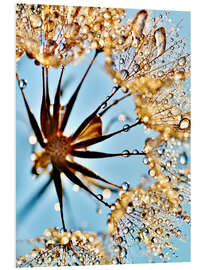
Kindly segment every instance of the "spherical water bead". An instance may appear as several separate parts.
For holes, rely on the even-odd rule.
[[[129,182],[125,181],[127,182],[123,182],[122,185],[122,190],[124,191],[128,191],[130,187],[130,186]]]
[[[135,149],[131,152],[134,154],[138,154],[140,152],[136,149]]]
[[[179,125],[180,129],[188,129],[190,126],[190,120],[188,118],[184,118],[180,121]]]
[[[102,105],[102,109],[105,109],[107,106],[107,102],[106,102]]]
[[[21,79],[20,78],[19,86],[22,90],[23,89],[27,86],[27,80]]]
[[[120,58],[119,63],[120,64],[124,64],[125,63],[125,59],[124,58]]]
[[[126,227],[124,227],[123,231],[122,229],[123,234],[128,234],[129,233],[129,229],[126,225]]]
[[[103,198],[102,194],[98,194],[97,197],[99,200],[103,200]]]
[[[122,80],[124,80],[128,78],[129,74],[129,72],[128,71],[124,69],[124,70],[121,71],[122,76]]]
[[[128,132],[130,128],[131,127],[127,124],[123,126],[123,131]]]
[[[118,86],[114,86],[112,89],[112,94],[113,94],[120,88]]]
[[[112,263],[115,264],[120,264],[120,262],[118,258],[116,256],[114,259],[113,257]]]
[[[129,157],[130,153],[128,150],[124,150],[122,153],[123,156],[125,157]]]
[[[180,164],[185,165],[187,164],[187,156],[185,152],[181,154],[179,158],[180,160]]]
[[[146,166],[149,162],[149,161],[148,157],[144,157],[143,160],[143,162]]]
[[[134,72],[139,72],[140,70],[141,69],[139,64],[135,64],[134,68]]]
[[[186,57],[181,57],[178,61],[178,63],[180,66],[184,66],[186,63]]]
[[[31,15],[30,18],[30,20],[32,28],[38,28],[42,26],[42,21],[40,17],[41,16],[35,15]]]
[[[126,248],[123,247],[120,254],[121,257],[124,258],[127,256],[127,252]]]
[[[111,211],[114,211],[116,208],[115,204],[112,204],[110,207]]]

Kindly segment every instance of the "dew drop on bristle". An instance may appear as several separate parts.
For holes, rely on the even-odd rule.
[[[38,28],[42,26],[42,21],[40,17],[41,16],[35,15],[31,15],[30,19],[31,25],[33,28]]]
[[[99,200],[103,200],[103,196],[100,194],[98,194],[97,197]]]
[[[121,72],[122,76],[122,80],[124,80],[128,78],[129,74],[129,72],[125,69],[124,68]]]
[[[184,118],[180,121],[179,125],[180,129],[188,129],[190,126],[190,120],[188,118]]]
[[[23,89],[27,86],[27,81],[23,79],[20,79],[19,86],[22,90]]]
[[[156,43],[157,51],[157,57],[161,55],[165,52],[166,46],[166,35],[165,30],[162,26],[161,28],[159,28],[155,31],[154,35]]]
[[[122,185],[122,190],[124,191],[128,191],[130,187],[130,186],[129,182],[123,182]]]
[[[180,66],[184,66],[186,63],[186,57],[181,57],[178,61],[178,63]]]
[[[127,124],[123,126],[123,131],[128,132],[130,128],[131,127]]]
[[[125,62],[124,58],[120,58],[120,59],[119,63],[123,65]]]
[[[125,157],[129,157],[130,153],[129,150],[124,150],[122,153],[123,156]]]

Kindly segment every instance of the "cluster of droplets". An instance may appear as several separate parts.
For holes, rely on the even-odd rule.
[[[147,139],[145,146],[146,157],[143,160],[144,164],[146,164],[149,168],[149,176],[154,178],[160,183],[163,188],[163,192],[165,192],[171,201],[175,202],[179,202],[181,205],[190,203],[190,187],[191,183],[190,166],[190,141],[181,141],[177,139],[173,138],[163,141],[159,136],[153,140],[151,139]]]
[[[190,97],[182,82],[173,81],[167,82],[158,84],[155,89],[150,89],[147,85],[145,89],[148,89],[148,92],[142,93],[137,94],[134,99],[136,106],[135,112],[137,113],[138,117],[147,127],[155,130],[161,133],[164,139],[168,138],[173,137],[177,138],[181,140],[187,140],[190,136]]]
[[[90,51],[92,49],[103,50],[104,48],[121,49],[125,40],[122,40],[122,29],[116,25],[119,25],[125,15],[124,9],[103,8],[89,7],[73,7],[45,5],[16,4],[16,57],[18,61],[24,52],[31,58],[34,58],[36,64],[42,64],[46,66],[52,66],[56,67],[73,62],[85,53]]]
[[[16,266],[19,268],[23,267],[52,266],[62,266],[83,265],[87,265],[110,264],[109,254],[105,253],[105,248],[102,243],[99,237],[94,233],[87,233],[79,231],[71,231],[65,232],[61,231],[57,228],[50,228],[45,231],[43,236],[31,240],[31,242],[42,246],[38,248],[34,248],[31,253],[24,256],[22,256],[17,259]]]
[[[180,30],[178,26],[173,25],[169,17],[167,12],[159,17],[150,19],[148,12],[144,10],[138,12],[135,19],[131,23],[131,30],[130,34],[132,41],[130,47],[117,54],[108,51],[106,59],[107,63],[106,68],[113,77],[115,82],[116,82],[123,86],[136,91],[136,86],[134,86],[134,80],[146,76],[150,77],[152,79],[183,79],[190,73],[190,57],[188,53],[186,53],[186,44],[183,38],[180,38],[178,31]]]
[[[114,254],[113,261],[114,264],[127,263],[131,262],[132,257],[135,257],[135,253],[140,252],[136,248],[137,244],[144,254],[151,258],[159,256],[162,260],[166,261],[170,259],[170,256],[176,256],[175,249],[172,243],[174,238],[179,239],[183,239],[185,236],[181,229],[183,226],[179,219],[178,206],[170,202],[170,200],[162,193],[158,184],[153,184],[150,188],[145,189],[141,186],[122,193],[119,199],[117,199],[115,204],[111,208],[111,213],[108,218],[108,230],[111,237],[111,243],[113,247]]]

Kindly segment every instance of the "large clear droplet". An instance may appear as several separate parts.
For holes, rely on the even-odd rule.
[[[178,63],[180,66],[184,66],[186,62],[186,57],[181,57],[178,61]]]
[[[165,30],[162,26],[161,28],[159,28],[155,31],[154,35],[156,43],[157,52],[157,56],[158,56],[162,55],[165,51],[166,47],[166,35]]]
[[[179,125],[180,129],[188,129],[190,126],[190,120],[188,118],[184,118],[180,121]]]
[[[31,15],[30,17],[30,21],[33,28],[37,28],[41,27],[42,23],[42,21],[40,17],[41,16],[35,15]]]
[[[126,70],[124,68],[121,72],[122,76],[122,80],[124,80],[128,78],[129,74],[130,73]]]

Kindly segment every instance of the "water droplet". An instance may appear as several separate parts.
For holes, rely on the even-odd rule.
[[[124,191],[128,191],[130,187],[130,183],[126,181],[127,182],[123,182],[122,185],[122,190]]]
[[[135,149],[131,152],[134,154],[138,154],[140,152],[136,149]]]
[[[129,157],[130,155],[130,154],[129,150],[124,150],[122,153],[123,156],[125,157]]]
[[[126,63],[125,62],[125,59],[124,58],[120,58],[120,59],[119,63],[122,64]]]
[[[102,109],[105,109],[107,106],[107,102],[106,102],[102,105]]]
[[[118,86],[114,86],[112,89],[112,94],[113,94],[117,91],[119,87]]]
[[[180,121],[179,125],[180,129],[188,129],[190,126],[190,120],[188,118],[184,118]]]
[[[126,225],[126,227],[124,227],[123,231],[122,229],[123,234],[128,234],[129,230],[129,229]]]
[[[34,28],[38,28],[42,26],[42,21],[40,17],[41,16],[35,15],[31,15],[30,18],[31,26]]]
[[[186,63],[186,57],[181,57],[178,61],[178,63],[180,66],[184,66]]]
[[[126,248],[123,247],[121,251],[120,256],[123,258],[127,256],[127,252]]]
[[[134,69],[135,72],[141,71],[139,70],[141,69],[139,64],[135,64]]]
[[[166,45],[166,35],[165,30],[162,26],[161,28],[159,28],[155,31],[154,35],[156,43],[157,51],[157,56],[158,56],[162,55],[165,51]]]
[[[131,127],[127,124],[123,126],[123,131],[128,132],[130,128]]]
[[[120,264],[120,262],[118,258],[116,256],[112,261],[113,264]]]
[[[129,74],[129,72],[125,69],[124,68],[121,72],[122,76],[121,79],[124,80],[128,78]]]
[[[99,200],[103,200],[103,198],[102,194],[98,194],[97,197]]]
[[[110,207],[111,211],[114,211],[116,208],[115,204],[112,204]]]
[[[23,89],[27,86],[27,80],[21,79],[20,78],[19,86],[22,90]]]
[[[144,157],[143,160],[143,162],[146,166],[149,162],[149,161],[148,157]]]
[[[180,164],[184,165],[187,164],[187,158],[188,160],[186,153],[185,152],[181,154],[179,158],[180,158]]]

